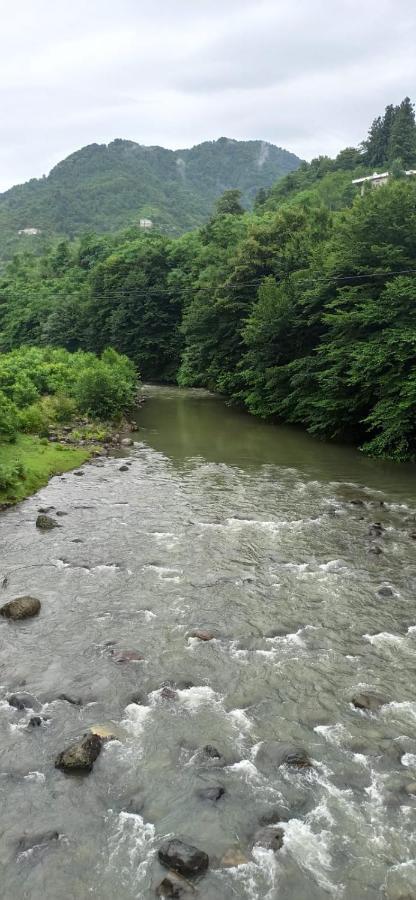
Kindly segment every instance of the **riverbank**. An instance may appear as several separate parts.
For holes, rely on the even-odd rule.
[[[0,443],[0,459],[1,463],[0,478],[0,510],[13,505],[31,495],[47,484],[50,478],[75,468],[87,461],[93,453],[93,446],[67,447],[58,442],[54,443],[36,436],[19,434],[14,444],[6,443]],[[1,477],[4,469],[5,477]]]

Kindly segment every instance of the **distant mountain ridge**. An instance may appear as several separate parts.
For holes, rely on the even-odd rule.
[[[250,206],[260,188],[268,188],[277,180],[299,167],[301,160],[294,154],[264,141],[239,141],[223,137],[215,141],[207,141],[189,149],[171,150],[156,146],[151,148],[128,140],[117,139],[108,144],[91,144],[75,152],[54,167],[48,176],[13,187],[0,195],[0,258],[9,257],[14,250],[23,246],[34,248],[56,235],[73,237],[88,230],[101,232],[112,231],[138,223],[140,218],[149,218],[162,230],[175,235],[201,224],[210,216],[216,199],[227,189],[238,188],[241,192],[244,205]],[[18,234],[26,229],[40,229],[41,235]]]

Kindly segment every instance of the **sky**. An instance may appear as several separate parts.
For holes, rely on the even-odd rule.
[[[344,147],[360,144],[372,120],[389,103],[397,103],[407,95],[416,100],[416,0],[116,0],[0,0],[0,190],[49,172],[50,168],[70,153],[91,142],[106,143],[117,137],[178,149],[223,136],[239,139],[264,139],[292,151],[307,160],[322,153],[334,155]]]

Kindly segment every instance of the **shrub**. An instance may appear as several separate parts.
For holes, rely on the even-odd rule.
[[[109,419],[120,417],[123,411],[132,405],[134,397],[134,382],[126,378],[124,370],[113,365],[109,365],[98,359],[94,366],[81,371],[76,384],[74,392],[78,407],[81,412],[87,413],[96,418]]]
[[[11,442],[14,442],[16,438],[19,422],[18,410],[13,402],[7,398],[3,391],[0,391],[0,440]]]

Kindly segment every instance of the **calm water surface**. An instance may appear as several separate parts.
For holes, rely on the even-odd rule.
[[[180,836],[210,853],[210,871],[197,887],[200,900],[360,898],[416,898],[416,796],[406,790],[416,779],[416,539],[416,469],[371,461],[350,449],[320,443],[294,430],[265,425],[227,407],[205,392],[149,387],[126,471],[120,472],[121,459],[111,458],[83,468],[84,475],[55,478],[39,494],[0,517],[0,602],[29,593],[43,600],[40,617],[17,625],[0,621],[0,768],[1,816],[0,833],[1,897],[14,900],[61,900],[151,898],[164,873],[155,860],[157,848],[168,835]],[[53,768],[56,754],[96,723],[107,726],[119,738],[106,744],[89,777],[68,777]],[[310,770],[257,766],[257,755],[269,740],[304,747],[314,763]],[[262,818],[283,823],[285,845],[276,853],[251,845]],[[33,710],[16,711],[6,700],[11,693],[24,690],[36,697],[35,712],[46,718],[41,728],[27,728]],[[376,713],[359,712],[349,701],[357,690],[375,690],[385,701]],[[61,528],[42,534],[34,526],[39,506],[62,511]],[[224,757],[222,767],[204,766],[197,750],[213,744]],[[226,789],[218,803],[200,800],[199,789],[218,785]],[[136,650],[145,660],[115,663],[114,650]],[[188,636],[195,627],[213,630],[216,639],[204,643]],[[246,861],[227,868],[220,862],[230,849]],[[381,537],[368,534],[373,522],[382,522]],[[34,849],[18,849],[23,834]],[[82,703],[78,706],[59,698],[62,693]],[[58,841],[42,837],[50,831],[60,834]]]

